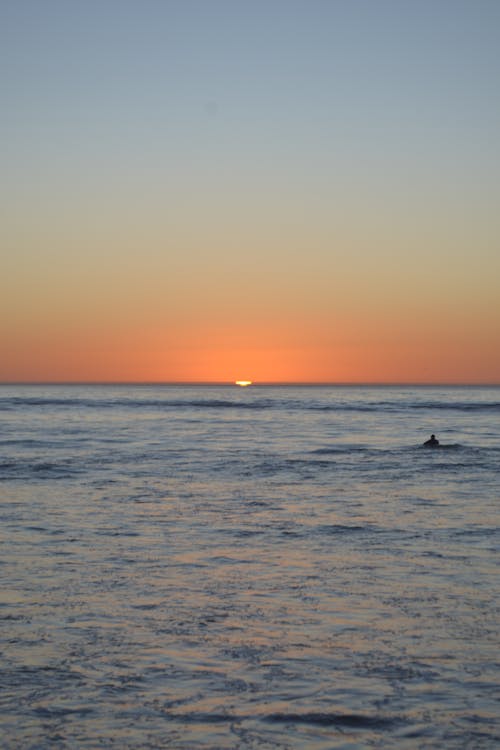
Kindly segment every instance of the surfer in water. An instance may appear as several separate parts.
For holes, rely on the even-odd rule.
[[[428,447],[435,447],[439,446],[439,442],[436,438],[434,434],[432,434],[430,438],[431,439],[429,439],[423,443],[423,446]]]

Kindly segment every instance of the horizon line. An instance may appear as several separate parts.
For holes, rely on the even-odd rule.
[[[252,381],[249,387],[366,387],[500,387],[500,382],[479,381],[347,381]],[[220,381],[130,380],[6,380],[0,382],[0,386],[93,386],[172,386],[207,387],[236,386],[238,381]]]

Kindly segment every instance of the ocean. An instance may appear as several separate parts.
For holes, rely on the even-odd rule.
[[[500,388],[493,387],[97,386],[0,386],[1,636],[0,744],[4,750],[105,748],[242,749],[493,748],[500,744],[500,639],[498,554],[500,543]],[[421,445],[434,432],[442,444],[435,450]]]

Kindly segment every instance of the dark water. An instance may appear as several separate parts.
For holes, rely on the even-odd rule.
[[[500,388],[312,388],[4,386],[0,388],[1,604],[1,731],[3,748],[355,748],[494,748],[500,743],[500,684],[499,614]],[[436,451],[420,447],[433,431],[443,443]]]

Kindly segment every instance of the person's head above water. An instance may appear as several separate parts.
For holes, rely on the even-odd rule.
[[[434,434],[432,434],[429,440],[425,441],[423,445],[426,446],[435,446],[439,445],[439,441],[436,438]]]

